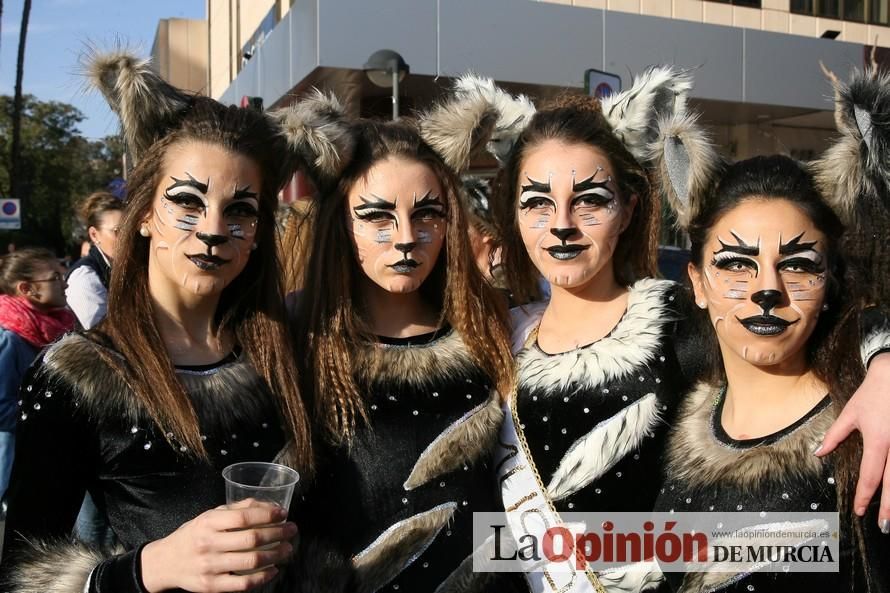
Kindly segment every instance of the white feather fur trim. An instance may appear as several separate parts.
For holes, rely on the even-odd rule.
[[[601,572],[596,575],[608,593],[638,593],[655,589],[665,579],[658,563],[654,561],[644,561],[621,567],[617,569]]]
[[[527,348],[518,355],[519,388],[538,389],[550,391],[567,389],[572,387],[591,389],[608,381],[627,376],[652,360],[664,335],[664,326],[668,323],[675,321],[666,294],[678,285],[674,282],[663,280],[643,279],[636,282],[630,289],[626,313],[608,336],[586,347],[561,354],[549,355],[536,348]]]
[[[863,363],[867,368],[872,358],[880,352],[890,349],[890,321],[886,321],[883,325],[869,329],[867,334],[862,336],[861,353]]]
[[[636,449],[645,437],[652,435],[655,428],[661,421],[658,402],[654,393],[649,393],[613,416],[601,422],[572,445],[562,459],[547,487],[548,494],[555,500],[562,499],[577,492],[604,474],[631,451]]]

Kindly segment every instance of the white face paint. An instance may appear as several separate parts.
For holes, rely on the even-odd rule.
[[[722,216],[710,231],[710,239],[706,245],[704,270],[692,272],[697,301],[706,303],[722,349],[733,352],[754,365],[773,365],[802,354],[816,324],[826,295],[826,264],[824,251],[825,237],[799,208],[783,199],[759,200],[755,199],[743,202]]]
[[[157,189],[151,216],[144,222],[151,229],[149,275],[154,289],[165,283],[171,284],[170,290],[184,289],[188,292],[199,295],[217,294],[241,273],[247,263],[255,237],[258,218],[258,192],[262,184],[259,169],[251,159],[231,152],[215,145],[196,142],[187,142],[171,146],[166,156],[160,184]]]
[[[431,169],[422,163],[400,157],[390,157],[375,164],[350,190],[348,197],[349,226],[357,259],[362,269],[369,279],[389,292],[402,293],[415,291],[421,286],[434,267],[445,240],[446,204],[439,181]]]
[[[612,258],[620,235],[629,223],[635,198],[626,204],[619,199],[609,160],[600,150],[586,145],[570,144],[549,140],[532,149],[522,163],[517,201],[519,230],[530,258],[541,274],[554,285],[565,288],[577,288],[585,285],[607,268],[611,274]]]

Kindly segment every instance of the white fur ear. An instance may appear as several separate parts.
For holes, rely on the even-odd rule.
[[[333,94],[326,94],[316,88],[307,98],[270,114],[281,130],[296,166],[304,169],[307,174],[323,182],[335,181],[349,162],[352,156],[355,144],[355,139],[350,128],[350,120],[343,106]]]
[[[685,111],[688,94],[692,87],[691,74],[672,67],[660,66],[650,68],[635,78],[630,89],[603,99],[601,103],[603,114],[612,126],[614,132],[624,143],[630,152],[641,161],[645,161],[648,151],[648,146],[657,136],[657,125],[659,120]]]
[[[678,225],[682,228],[687,228],[690,222],[696,215],[716,180],[722,161],[705,130],[698,123],[698,115],[689,113],[675,113],[659,120],[656,130],[657,136],[649,146],[645,160],[652,171],[653,189],[667,201],[676,214]]]
[[[848,225],[852,220],[854,211],[861,201],[883,201],[885,208],[890,208],[890,152],[890,74],[871,68],[864,71],[854,71],[851,81],[845,84],[832,74],[828,73],[835,91],[835,121],[841,136],[813,165],[817,181],[825,196]]]
[[[106,53],[90,46],[79,59],[90,86],[99,90],[120,119],[123,133],[132,156],[136,160],[155,142],[175,126],[179,117],[192,103],[194,97],[168,84],[151,68],[149,60],[138,57],[123,47]]]

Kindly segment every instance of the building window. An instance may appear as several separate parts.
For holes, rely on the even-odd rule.
[[[890,25],[890,0],[871,0],[870,7],[869,21],[872,23],[882,25]]]
[[[792,13],[859,22],[869,22],[875,24],[886,25],[890,24],[890,0],[791,0],[790,7]]]
[[[711,0],[711,1],[720,3],[731,4],[735,6],[748,7],[757,8],[761,8],[761,4],[762,0]]]

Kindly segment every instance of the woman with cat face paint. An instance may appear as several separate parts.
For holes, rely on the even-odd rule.
[[[312,400],[320,437],[317,481],[299,506],[302,541],[327,548],[344,559],[330,590],[464,590],[479,585],[492,575],[472,572],[472,513],[497,510],[498,504],[488,461],[503,416],[499,393],[508,392],[512,376],[505,308],[475,266],[467,237],[467,219],[459,201],[459,180],[408,122],[349,121],[333,98],[318,94],[295,105],[279,116],[299,165],[315,177],[319,191],[310,219],[312,239],[304,273],[304,287],[295,305],[302,387]]]
[[[128,208],[120,227],[106,321],[90,331],[69,335],[43,352],[23,382],[18,436],[19,452],[11,480],[3,562],[4,591],[68,593],[92,592],[223,591],[245,590],[270,581],[278,571],[275,565],[289,560],[296,525],[285,522],[288,510],[252,501],[227,508],[221,469],[234,462],[282,459],[307,473],[313,468],[308,423],[298,392],[278,275],[273,217],[283,176],[278,160],[284,147],[274,123],[261,113],[222,105],[210,99],[184,94],[161,81],[145,61],[124,53],[92,56],[88,65],[93,81],[121,117],[124,134],[137,163],[130,177]],[[107,517],[123,548],[117,553],[66,543],[86,490]]]
[[[890,542],[878,532],[878,500],[870,504],[864,520],[853,514],[853,493],[863,449],[854,439],[821,460],[811,454],[865,374],[858,349],[859,319],[840,253],[841,222],[818,192],[810,174],[789,157],[759,157],[731,165],[688,223],[692,255],[689,271],[703,328],[702,356],[707,362],[706,380],[696,385],[684,402],[669,438],[665,480],[655,508],[660,511],[724,513],[716,520],[731,522],[730,512],[752,512],[754,517],[731,527],[757,532],[757,538],[745,538],[745,546],[768,548],[778,542],[806,552],[808,545],[825,546],[823,542],[777,535],[789,527],[787,512],[807,513],[795,527],[799,533],[827,530],[815,512],[840,514],[839,571],[802,572],[798,566],[782,569],[791,559],[761,564],[740,560],[736,565],[689,567],[690,573],[666,573],[672,588],[682,591],[890,591]],[[716,529],[717,525],[695,524],[699,530]]]
[[[685,290],[672,282],[653,280],[661,193],[697,197],[707,190],[718,159],[684,104],[690,78],[671,69],[655,68],[640,76],[629,91],[600,102],[585,98],[566,98],[537,113],[525,97],[510,97],[487,80],[466,77],[458,81],[453,99],[431,114],[424,125],[430,143],[456,147],[487,145],[503,166],[500,188],[494,203],[504,236],[504,265],[518,301],[531,265],[551,283],[552,295],[548,303],[528,305],[513,311],[517,383],[501,437],[498,470],[507,518],[516,541],[544,540],[546,525],[558,524],[562,513],[574,511],[651,511],[658,495],[666,436],[680,401],[703,371],[700,343],[688,319],[692,304]],[[588,568],[578,571],[556,562],[528,566],[526,576],[533,591],[637,590],[655,583],[644,568],[598,573]],[[887,407],[885,396],[872,382],[864,396]]]

